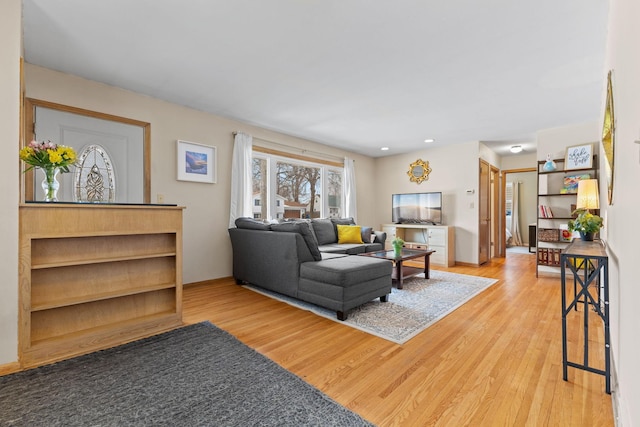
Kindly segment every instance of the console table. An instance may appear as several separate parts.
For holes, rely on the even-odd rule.
[[[410,223],[412,224],[381,224],[381,230],[387,233],[387,237],[385,245],[385,250],[393,250],[392,242],[394,238],[399,237],[405,241],[404,249],[427,250],[434,250],[435,252],[431,257],[431,264],[449,267],[455,266],[455,227],[451,226],[422,224]]]
[[[561,252],[562,320],[563,360],[563,379],[567,382],[569,366],[605,376],[605,386],[607,394],[611,394],[610,373],[610,340],[608,262],[608,258],[604,244],[600,241],[582,241],[575,238],[572,243]],[[567,316],[573,311],[577,311],[578,304],[583,304],[583,324],[584,340],[583,359],[582,363],[568,361],[567,338]],[[589,315],[592,312],[604,321],[604,346],[605,366],[604,370],[589,365]],[[567,294],[567,269],[573,278],[573,298],[569,301],[571,294]],[[597,294],[594,296],[590,288]]]

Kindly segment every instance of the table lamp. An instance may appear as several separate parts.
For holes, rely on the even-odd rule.
[[[577,202],[576,209],[585,209],[588,211],[591,209],[599,209],[599,192],[598,183],[597,179],[588,179],[578,181]]]

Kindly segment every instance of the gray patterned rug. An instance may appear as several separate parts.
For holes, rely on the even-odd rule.
[[[403,344],[422,331],[456,309],[499,280],[495,279],[431,270],[430,279],[426,280],[423,274],[404,281],[402,291],[394,287],[387,303],[382,303],[377,299],[360,306],[349,312],[347,320],[342,323],[399,344]],[[337,321],[335,312],[324,308],[252,286],[245,286],[249,289],[288,303],[299,308],[311,311],[316,314]]]
[[[373,426],[360,416],[340,405],[315,388],[210,323],[206,322],[188,326],[142,340],[31,370],[0,377],[0,426],[281,426]]]

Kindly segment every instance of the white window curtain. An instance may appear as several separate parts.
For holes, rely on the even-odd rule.
[[[344,170],[345,180],[344,184],[345,202],[345,206],[344,217],[353,217],[357,224],[356,192],[356,184],[355,169],[354,165],[355,161],[345,156],[344,163]]]
[[[512,219],[511,224],[512,244],[515,246],[522,246],[523,242],[521,236],[519,222],[520,224],[519,201],[519,196],[520,182],[517,181],[513,183],[512,196]]]
[[[232,162],[231,191],[230,206],[229,228],[234,228],[236,219],[240,217],[252,217],[252,136],[244,133],[235,134]]]

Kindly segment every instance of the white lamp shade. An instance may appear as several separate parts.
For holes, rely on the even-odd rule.
[[[599,194],[598,183],[597,179],[590,179],[586,180],[580,180],[578,183],[577,202],[576,209],[599,209]]]

